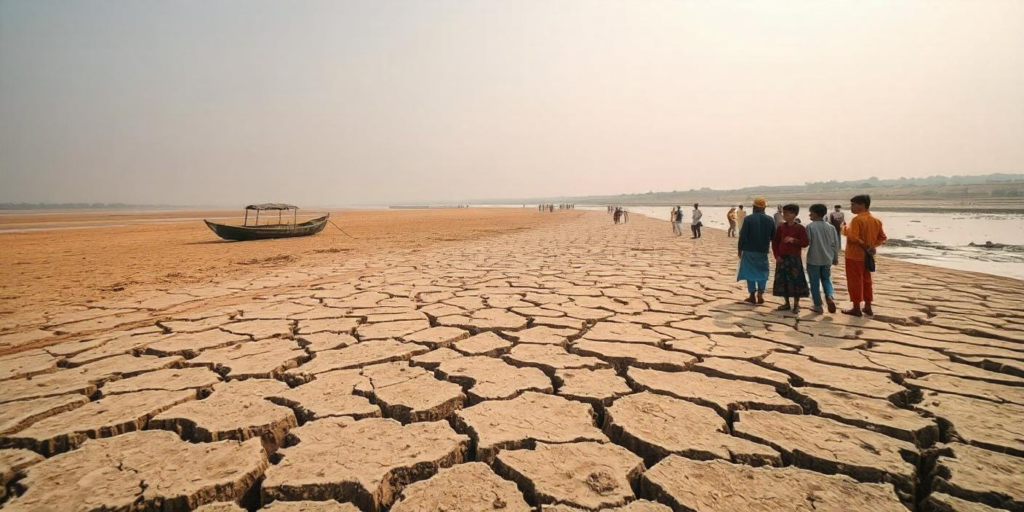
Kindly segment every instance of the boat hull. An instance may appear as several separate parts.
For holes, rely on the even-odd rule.
[[[237,241],[244,241],[311,236],[322,231],[328,222],[329,214],[309,221],[292,225],[254,226],[234,226],[215,223],[205,220],[206,225],[218,236],[224,240]]]

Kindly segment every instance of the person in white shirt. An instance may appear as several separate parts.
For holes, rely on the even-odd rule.
[[[701,220],[702,216],[702,213],[699,209],[699,204],[694,204],[694,209],[692,215],[691,225],[691,229],[693,234],[692,238],[697,239],[701,237],[701,230],[702,224]]]

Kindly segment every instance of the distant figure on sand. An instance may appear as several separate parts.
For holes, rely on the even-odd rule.
[[[813,304],[811,311],[817,313],[823,313],[821,293],[819,288],[823,288],[825,293],[825,299],[829,313],[835,313],[834,290],[831,275],[831,269],[833,265],[838,265],[838,257],[840,250],[840,239],[833,227],[823,220],[828,208],[823,204],[814,204],[809,209],[809,214],[811,221],[806,228],[810,244],[807,253],[807,271]]]
[[[699,204],[694,204],[694,209],[692,213],[691,228],[693,234],[692,238],[697,239],[701,238],[702,217],[702,213],[699,208]]]
[[[855,215],[847,228],[846,268],[847,286],[853,306],[851,310],[844,310],[843,313],[855,316],[873,315],[872,305],[873,297],[872,278],[871,274],[874,270],[874,257],[877,247],[885,243],[887,238],[883,230],[881,221],[874,217],[869,211],[871,200],[869,195],[858,195],[851,199],[851,213]],[[861,310],[861,301],[865,304]]]
[[[727,231],[727,237],[736,237],[736,208],[734,207],[728,211],[727,216],[727,220],[729,227]]]
[[[828,223],[832,225],[836,231],[838,237],[842,239],[843,229],[846,225],[845,216],[841,209],[841,205],[834,205],[834,211],[828,217]]]
[[[624,208],[621,209],[622,218],[623,222],[628,222],[629,216],[628,217],[628,212],[629,211]]]
[[[678,205],[677,207],[673,207],[670,213],[669,219],[672,226],[673,234],[678,235],[678,227],[676,223],[676,214],[678,210]]]
[[[739,205],[736,214],[736,224],[738,229],[737,234],[742,231],[743,222],[747,214],[746,213],[743,208],[743,205]]]
[[[674,211],[675,216],[673,222],[674,227],[674,231],[677,236],[682,236],[682,229],[683,215],[681,207],[677,206]]]
[[[775,224],[778,226],[784,223],[783,208],[780,204],[777,209],[777,211],[773,216]]]
[[[765,214],[766,202],[765,198],[758,198],[753,201],[753,213],[745,218],[740,228],[738,243],[738,253],[740,261],[737,277],[737,281],[746,280],[749,296],[745,301],[752,304],[764,304],[763,296],[769,273],[769,267],[768,254],[771,242],[775,236],[776,226],[773,220]]]
[[[809,245],[808,236],[805,227],[795,221],[800,210],[797,204],[787,204],[783,209],[783,224],[777,227],[772,243],[772,248],[776,262],[775,278],[773,288],[773,295],[785,298],[785,303],[776,309],[783,311],[792,310],[794,314],[799,314],[799,298],[810,296],[801,256],[803,248]],[[789,305],[792,297],[793,305]]]
[[[622,213],[622,212],[621,208],[617,207],[616,207],[613,214],[613,219],[615,224],[619,224],[621,219]]]

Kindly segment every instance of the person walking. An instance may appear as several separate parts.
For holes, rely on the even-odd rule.
[[[675,217],[673,221],[674,227],[674,231],[677,236],[682,236],[682,229],[683,215],[681,207],[677,206],[675,210]]]
[[[859,195],[852,198],[850,209],[855,216],[850,223],[846,233],[847,243],[845,262],[846,266],[847,287],[853,307],[842,313],[858,317],[864,315],[873,316],[872,302],[873,296],[872,272],[874,271],[874,257],[877,247],[885,243],[887,238],[883,230],[881,221],[871,215],[870,208],[871,199],[869,195]],[[865,304],[861,310],[861,301]]]
[[[838,237],[841,240],[843,236],[843,230],[846,225],[845,216],[841,209],[841,205],[835,205],[833,212],[829,214],[827,222],[835,229]]]
[[[838,265],[838,260],[840,248],[840,239],[831,225],[823,220],[827,212],[827,207],[823,204],[815,204],[810,206],[809,211],[810,222],[806,228],[808,238],[810,243],[808,248],[806,265],[813,305],[810,310],[815,313],[823,313],[821,292],[820,288],[824,289],[825,299],[829,313],[836,313],[836,306],[834,300],[834,289],[831,277],[832,265]]]
[[[727,231],[727,237],[736,237],[736,208],[734,207],[728,211],[727,216],[727,220],[729,227]]]
[[[677,207],[673,207],[670,213],[669,219],[672,226],[673,234],[678,236],[678,227],[676,223],[676,214],[678,209],[678,205]]]
[[[800,211],[797,204],[787,204],[783,209],[783,224],[777,227],[772,243],[772,248],[776,261],[775,278],[773,288],[773,295],[785,298],[784,304],[776,308],[781,311],[791,310],[795,314],[799,314],[799,298],[809,297],[809,289],[801,256],[803,248],[810,245],[805,227],[795,221]],[[791,297],[793,301],[792,307],[790,303]]]
[[[701,230],[702,224],[701,220],[702,216],[702,213],[699,208],[699,204],[695,203],[691,221],[691,229],[693,234],[692,239],[699,239],[701,236]]]
[[[773,217],[775,222],[777,226],[779,226],[784,223],[783,207],[780,205],[777,210]]]
[[[769,273],[769,267],[768,254],[771,242],[775,237],[776,226],[773,220],[765,214],[766,202],[765,198],[756,198],[753,202],[753,213],[745,218],[740,228],[737,247],[740,260],[737,276],[737,281],[746,280],[749,297],[743,301],[752,304],[764,304],[763,298]]]
[[[738,206],[736,214],[737,235],[742,231],[742,227],[746,216],[747,215],[743,208],[742,204]]]

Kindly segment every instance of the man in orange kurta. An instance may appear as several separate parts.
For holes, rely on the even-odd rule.
[[[851,212],[856,216],[849,224],[846,232],[847,242],[845,261],[848,292],[853,305],[852,309],[843,311],[843,313],[859,317],[865,314],[869,316],[873,315],[872,305],[873,298],[872,277],[865,267],[865,256],[869,253],[874,256],[875,248],[885,243],[887,238],[883,230],[881,221],[871,215],[869,210],[871,200],[869,195],[859,195],[851,199]],[[863,310],[861,306],[862,300],[864,304]]]

